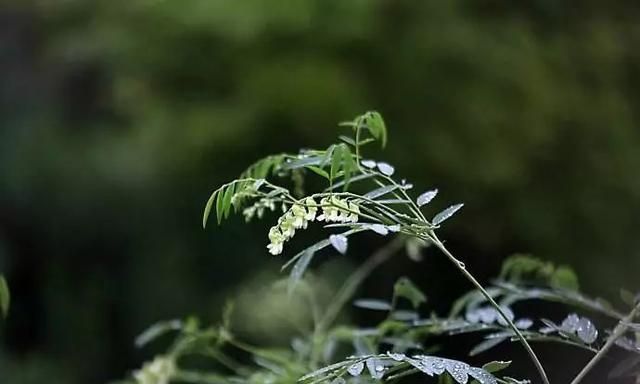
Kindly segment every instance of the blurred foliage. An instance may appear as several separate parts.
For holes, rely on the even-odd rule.
[[[640,184],[639,117],[640,41],[639,10],[636,2],[473,2],[451,1],[428,2],[373,0],[259,1],[186,0],[86,1],[8,0],[0,8],[0,231],[0,269],[12,289],[12,311],[3,331],[0,370],[14,384],[38,383],[53,376],[66,383],[101,382],[139,364],[130,340],[148,323],[189,313],[217,317],[224,297],[232,294],[264,268],[277,269],[264,250],[262,227],[233,226],[204,232],[200,229],[201,208],[212,188],[238,174],[251,158],[312,143],[329,143],[338,130],[334,123],[371,108],[383,112],[393,138],[387,150],[401,174],[466,203],[464,215],[447,229],[447,237],[471,269],[486,277],[497,271],[501,257],[513,252],[527,252],[576,268],[584,291],[613,296],[620,286],[637,291],[640,266]],[[436,291],[449,270],[430,256],[411,276],[432,297],[448,297]],[[397,271],[390,267],[380,279],[394,280]],[[249,230],[261,241],[238,241],[246,238]],[[364,287],[376,293],[378,284]]]

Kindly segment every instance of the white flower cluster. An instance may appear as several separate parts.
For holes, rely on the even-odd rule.
[[[260,220],[262,218],[265,210],[266,209],[273,211],[275,210],[275,203],[272,199],[262,198],[253,205],[244,209],[243,212],[246,221],[249,222],[253,217],[257,215]]]
[[[347,202],[337,197],[333,196],[330,198],[323,198],[320,203],[323,213],[317,216],[318,206],[312,197],[307,197],[304,201],[304,206],[299,204],[294,204],[283,216],[279,218],[277,225],[271,228],[268,235],[270,242],[267,246],[269,252],[273,255],[277,255],[282,252],[284,243],[294,236],[296,229],[304,229],[308,227],[308,222],[316,220],[320,221],[345,223],[358,221],[360,211],[358,205],[352,202]]]
[[[333,196],[330,198],[323,198],[321,202],[323,213],[317,217],[318,221],[346,223],[350,222],[354,223],[358,221],[360,212],[358,205],[352,202],[347,202],[337,197]]]
[[[133,372],[133,376],[137,384],[168,384],[177,371],[175,361],[173,358],[166,356],[156,356],[153,361],[145,363],[142,368]]]

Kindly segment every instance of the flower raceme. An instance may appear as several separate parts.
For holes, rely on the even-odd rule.
[[[354,223],[358,221],[360,212],[359,206],[352,202],[345,201],[335,196],[322,198],[319,205],[316,202],[311,196],[304,199],[302,204],[296,203],[279,218],[277,225],[271,227],[268,235],[270,242],[266,247],[273,256],[282,253],[284,243],[293,237],[297,229],[306,229],[310,221],[323,221],[329,223]],[[322,210],[322,214],[317,215],[319,206]]]

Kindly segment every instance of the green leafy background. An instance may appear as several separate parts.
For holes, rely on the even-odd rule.
[[[211,191],[234,177],[259,156],[310,146],[327,147],[342,130],[335,124],[372,108],[382,113],[390,130],[386,151],[371,148],[370,156],[392,162],[399,176],[411,179],[420,191],[439,187],[438,209],[460,200],[466,205],[443,232],[450,246],[483,281],[499,273],[500,260],[511,253],[524,252],[576,268],[584,291],[615,299],[619,287],[637,291],[640,266],[640,124],[640,32],[637,21],[640,14],[636,2],[452,1],[319,0],[315,1],[253,0],[11,1],[0,4],[0,269],[12,290],[12,306],[0,339],[0,381],[13,384],[102,382],[122,376],[149,355],[133,348],[133,337],[153,321],[194,313],[209,321],[218,318],[224,298],[237,295],[260,302],[259,290],[276,276],[281,260],[270,257],[265,250],[268,221],[245,226],[235,217],[225,227],[201,230],[201,211]],[[432,309],[443,310],[453,297],[469,289],[434,251],[420,264],[400,260],[365,285],[363,297],[390,296],[395,278],[406,273],[427,292]],[[324,271],[335,279],[382,243],[377,237],[350,244],[348,257],[326,257]],[[250,314],[241,325],[257,339],[287,332],[277,323],[275,333]]]

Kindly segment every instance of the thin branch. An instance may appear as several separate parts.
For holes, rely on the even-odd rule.
[[[586,375],[603,357],[621,336],[626,332],[630,324],[640,311],[640,302],[638,302],[631,312],[623,319],[618,323],[613,332],[604,345],[598,352],[576,376],[571,382],[571,384],[578,384]]]
[[[506,315],[500,306],[486,290],[465,267],[463,263],[452,255],[444,245],[437,237],[433,231],[431,231],[428,240],[430,240],[443,252],[456,267],[481,293],[507,323],[511,329],[516,335],[527,352],[537,369],[541,377],[544,384],[550,384],[546,373],[540,361],[526,339],[510,318],[506,316]]]

